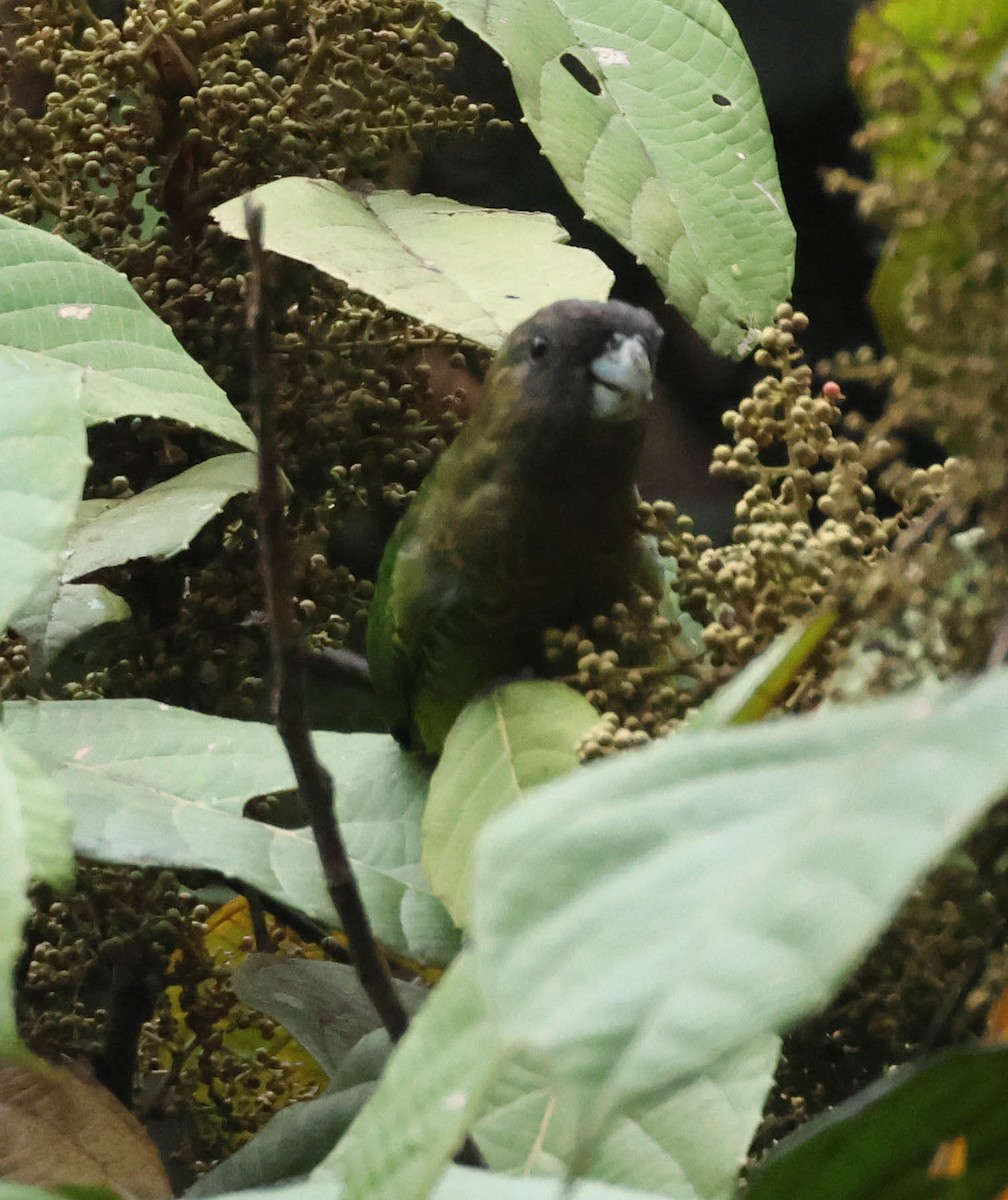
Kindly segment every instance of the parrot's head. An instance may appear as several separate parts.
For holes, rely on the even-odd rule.
[[[653,372],[663,332],[649,312],[619,301],[599,302],[564,300],[543,308],[516,328],[503,343],[488,372],[479,423],[498,433],[510,431],[525,441],[536,440],[540,450],[570,451],[576,446],[642,438],[644,417],[652,396]]]

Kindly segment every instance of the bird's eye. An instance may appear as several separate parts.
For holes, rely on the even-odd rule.
[[[534,360],[540,360],[545,357],[549,349],[549,344],[547,340],[540,336],[536,336],[532,341],[530,347],[530,357]]]

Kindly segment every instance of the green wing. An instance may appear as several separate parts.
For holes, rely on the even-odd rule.
[[[375,693],[393,733],[402,744],[437,754],[452,723],[464,704],[491,678],[507,669],[513,652],[508,652],[506,582],[499,562],[481,562],[481,550],[497,541],[485,518],[473,521],[463,505],[453,506],[443,473],[440,480],[424,485],[395,530],[382,559],[369,616],[367,652]]]

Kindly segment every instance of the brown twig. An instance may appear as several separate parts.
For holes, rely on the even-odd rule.
[[[250,337],[250,370],[249,393],[258,424],[259,458],[258,524],[260,569],[264,586],[273,673],[272,705],[276,727],[287,750],[316,842],[328,892],[339,915],[360,981],[393,1042],[402,1037],[409,1019],[394,988],[389,970],[373,935],[336,820],[332,779],[315,755],[306,712],[298,622],[294,614],[290,547],[284,516],[277,457],[276,421],[269,352],[271,321],[265,300],[264,281],[267,257],[262,244],[263,211],[246,200],[245,219],[252,266],[248,279],[246,322]]]
[[[303,657],[300,645],[298,622],[294,614],[290,550],[281,495],[269,347],[270,321],[265,299],[264,276],[268,259],[262,244],[263,211],[246,199],[245,220],[251,260],[245,318],[250,337],[250,372],[249,395],[259,427],[259,487],[257,500],[260,570],[263,579],[273,672],[272,704],[275,722],[289,756],[314,835],[329,895],[340,917],[357,974],[392,1041],[397,1041],[407,1029],[408,1016],[394,987],[388,967],[373,936],[335,816],[333,780],[314,754],[304,696]],[[485,1168],[486,1162],[471,1137],[466,1137],[454,1160],[460,1164]]]

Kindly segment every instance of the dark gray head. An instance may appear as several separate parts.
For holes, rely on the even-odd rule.
[[[564,481],[608,479],[613,485],[632,480],[644,435],[646,413],[652,396],[653,372],[663,332],[649,312],[618,301],[600,302],[564,300],[542,309],[516,328],[505,341],[492,364],[467,437],[497,446],[504,459],[523,464],[532,477]]]
[[[522,409],[540,409],[548,425],[589,422],[618,423],[642,417],[651,398],[653,372],[663,333],[650,313],[619,301],[599,302],[563,300],[542,309],[516,328],[502,345],[488,375],[488,389],[492,392],[501,384],[513,403],[520,388]]]

